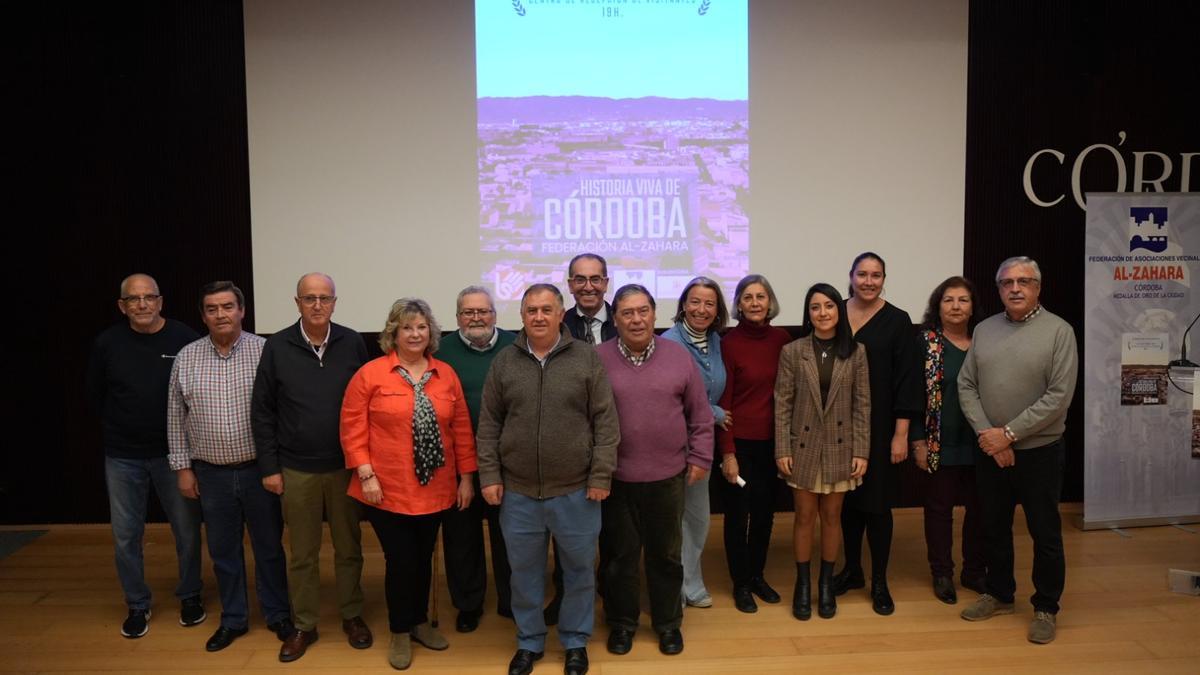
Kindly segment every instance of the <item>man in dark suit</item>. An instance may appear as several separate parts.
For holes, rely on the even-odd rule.
[[[567,274],[568,287],[576,302],[574,307],[566,311],[563,321],[574,338],[593,344],[598,344],[616,336],[616,329],[612,315],[612,307],[604,299],[609,280],[606,260],[601,256],[591,253],[583,253],[574,257],[569,263]]]

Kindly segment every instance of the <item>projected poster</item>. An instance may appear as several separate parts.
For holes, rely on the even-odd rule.
[[[594,252],[609,260],[610,291],[627,282],[643,283],[659,298],[675,300],[689,278],[702,273],[719,281],[727,294],[748,270],[750,235],[745,203],[749,187],[747,6],[745,0],[476,0],[476,36],[481,279],[494,292],[502,314],[531,282],[550,282],[565,288],[566,264],[576,253]]]

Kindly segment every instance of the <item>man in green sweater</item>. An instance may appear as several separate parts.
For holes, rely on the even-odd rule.
[[[484,503],[476,473],[475,498],[466,510],[446,510],[443,520],[443,538],[448,586],[452,601],[458,611],[456,631],[471,632],[478,628],[487,582],[482,526],[483,517],[487,518],[497,596],[497,614],[511,618],[510,568],[499,520],[499,508]],[[490,292],[482,286],[468,286],[458,293],[456,306],[457,332],[441,341],[436,357],[450,364],[462,382],[473,430],[478,428],[481,395],[488,370],[497,352],[513,343],[516,334],[497,328],[495,305]]]
[[[1057,613],[1065,581],[1065,562],[1058,505],[1062,482],[1065,453],[1063,438],[1066,416],[1076,385],[1078,362],[1076,340],[1072,327],[1040,305],[1041,272],[1035,260],[1016,256],[1001,263],[995,279],[1006,311],[980,322],[958,379],[961,408],[977,435],[981,452],[977,454],[976,473],[984,520],[984,542],[987,565],[986,592],[962,612],[962,618],[973,622],[1013,612],[1015,588],[1012,526],[1015,504],[1021,503],[1034,545],[1032,605],[1035,613],[1027,637],[1032,643],[1049,643],[1055,638]]]

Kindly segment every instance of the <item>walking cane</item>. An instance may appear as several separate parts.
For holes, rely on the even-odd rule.
[[[439,624],[438,615],[438,595],[439,557],[440,541],[435,540],[435,547],[432,560],[431,591],[432,598],[431,605],[431,623],[432,627],[437,628]]]

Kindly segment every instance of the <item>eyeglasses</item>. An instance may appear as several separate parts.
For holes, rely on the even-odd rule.
[[[305,295],[298,298],[303,305],[308,306],[314,306],[319,302],[323,305],[328,305],[333,303],[338,299],[334,296],[320,295]]]
[[[479,318],[483,318],[492,314],[495,310],[487,309],[465,309],[458,312],[459,316],[472,319]]]
[[[1040,283],[1038,279],[1027,277],[1019,277],[1017,278],[1004,278],[997,280],[997,284],[1000,288],[1007,289],[1011,289],[1015,286],[1019,286],[1021,288],[1027,288],[1033,285]]]
[[[581,287],[589,283],[594,287],[598,287],[607,282],[608,278],[601,276],[593,276],[587,277],[580,275],[576,275],[569,279],[570,283],[575,286]]]
[[[130,296],[124,296],[119,299],[126,304],[131,306],[139,304],[143,302],[147,304],[152,304],[160,300],[162,296],[158,294],[144,294],[146,295]]]

